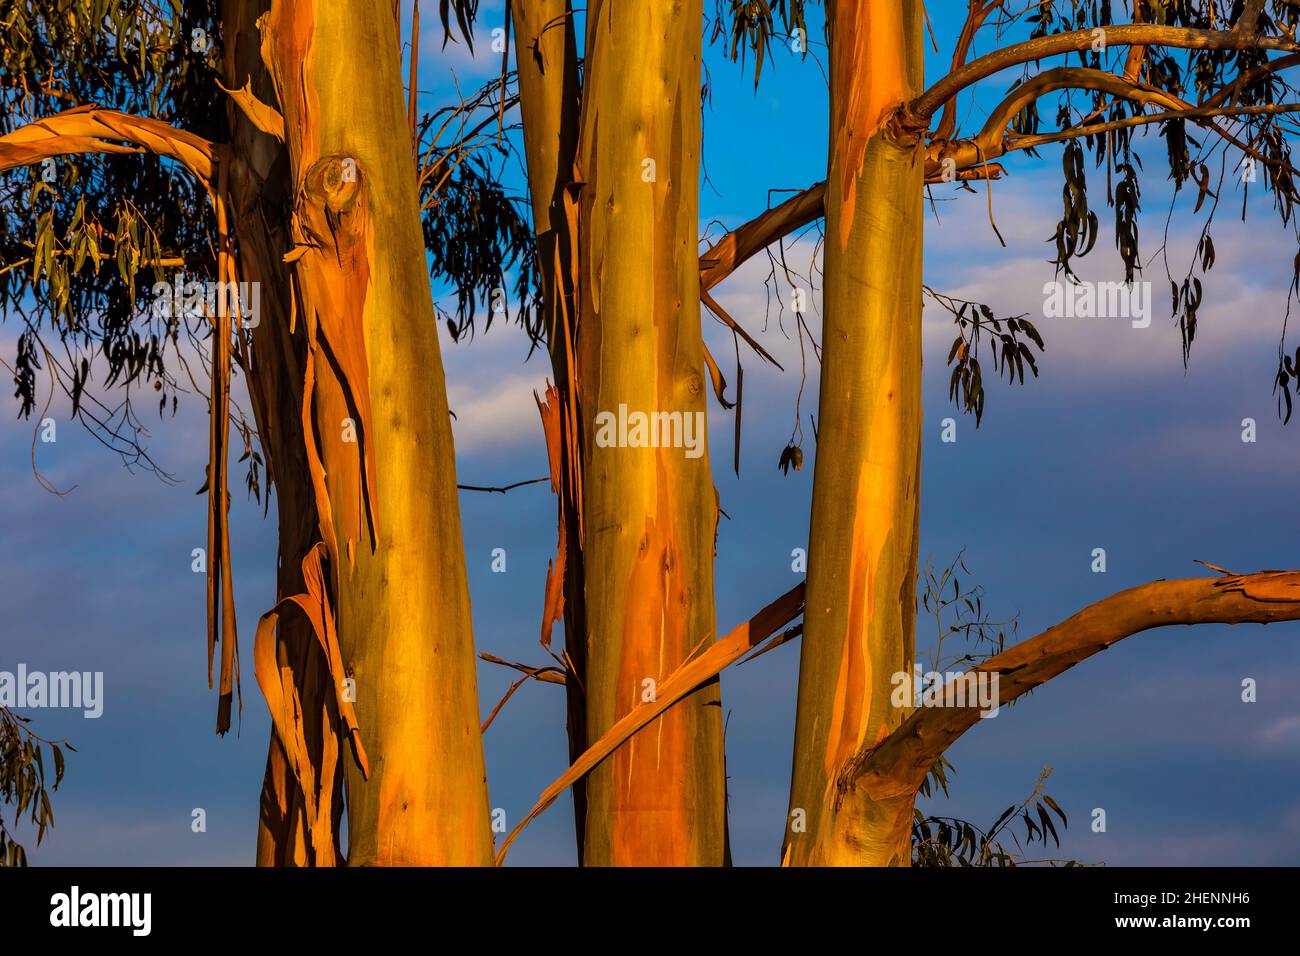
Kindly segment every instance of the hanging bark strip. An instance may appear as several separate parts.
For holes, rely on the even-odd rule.
[[[638,704],[626,714],[574,762],[572,766],[544,791],[530,812],[505,839],[497,854],[498,866],[502,863],[512,843],[527,825],[554,802],[567,787],[574,785],[627,742],[685,697],[713,680],[723,669],[754,651],[751,659],[787,641],[793,633],[779,634],[764,646],[766,640],[804,611],[804,584],[800,583],[778,598],[720,640],[700,645],[659,687],[656,699]]]
[[[230,729],[232,698],[238,689],[237,629],[230,562],[228,471],[229,401],[233,331],[229,295],[217,294],[216,315],[208,315],[212,326],[209,464],[208,469],[208,576],[207,581],[209,685],[211,689],[214,649],[217,642],[221,644],[217,725],[217,734],[224,734]],[[229,185],[228,162],[218,162],[218,185],[212,196],[217,222],[217,282],[238,289],[231,251],[227,206]]]
[[[135,117],[96,106],[84,106],[68,110],[0,136],[0,172],[55,156],[82,153],[131,153],[147,151],[179,162],[206,188],[217,219],[217,281],[226,283],[234,278],[227,212],[229,150],[155,119]],[[208,316],[213,328],[212,336],[208,488],[207,577],[207,627],[209,687],[213,686],[216,643],[222,644],[216,729],[220,735],[229,730],[233,700],[238,691],[237,634],[230,563],[226,470],[232,329],[228,298],[218,295],[217,314]]]
[[[348,737],[356,764],[365,778],[371,774],[356,715],[351,701],[352,693],[343,665],[334,616],[327,593],[324,544],[319,542],[302,561],[302,573],[307,591],[281,601],[260,619],[255,640],[255,671],[272,715],[273,725],[306,802],[305,812],[315,865],[333,865],[336,861],[337,807],[332,805],[338,749],[337,737],[326,735],[318,774],[307,739],[303,704],[292,669],[281,664],[278,649],[279,624],[284,610],[296,606],[307,619],[325,659],[334,691],[323,716],[324,726],[337,727]]]
[[[548,562],[541,627],[540,642],[548,651],[551,646],[553,625],[564,618],[565,605],[564,586],[566,575],[566,558],[569,551],[568,530],[561,511],[558,532],[556,557]],[[535,395],[542,422],[548,457],[551,488],[559,498],[563,489],[563,446],[566,440],[562,432],[564,425],[558,389],[548,383],[545,400]]]
[[[265,466],[267,503],[274,487],[278,536],[276,603],[306,591],[302,563],[319,538],[317,514],[301,421],[306,345],[302,329],[294,330],[290,269],[282,260],[291,245],[287,210],[292,192],[284,143],[284,122],[261,54],[257,18],[269,8],[269,0],[224,0],[222,10],[225,89],[231,92],[226,115],[231,132],[229,202],[237,243],[237,267],[242,279],[260,286],[260,314],[243,335],[253,361],[241,359]],[[316,833],[315,844],[336,846],[333,857],[323,857],[314,849],[305,796],[275,727],[271,726],[258,820],[257,865],[308,865],[320,861],[341,863],[342,764],[336,761],[333,777],[324,772],[319,776],[333,788],[330,840]],[[276,626],[275,652],[282,676],[290,676],[301,706],[301,728],[307,753],[322,763],[328,750],[337,750],[337,721],[329,714],[328,697],[333,691],[322,653],[305,614],[281,615]]]

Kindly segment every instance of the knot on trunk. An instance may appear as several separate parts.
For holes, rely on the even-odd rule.
[[[900,146],[910,148],[917,146],[929,127],[929,118],[916,116],[908,108],[907,104],[900,104],[890,111],[883,124],[883,128],[892,140]]]
[[[344,154],[331,154],[317,159],[307,171],[303,187],[307,197],[336,216],[347,212],[354,207],[362,191],[362,174],[360,166],[355,157]]]

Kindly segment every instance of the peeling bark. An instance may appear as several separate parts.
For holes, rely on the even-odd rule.
[[[293,243],[288,233],[291,193],[281,119],[277,138],[244,107],[229,107],[231,171],[229,186],[241,278],[261,284],[261,317],[250,333],[253,359],[245,370],[267,474],[267,495],[274,488],[278,532],[277,603],[306,591],[301,564],[319,537],[313,489],[310,481],[301,416],[306,337],[293,327],[289,269],[282,259]],[[288,764],[285,750],[273,727],[270,736],[259,813],[256,863],[269,866],[306,865],[319,859],[310,846],[303,791]],[[308,622],[301,615],[288,615],[279,621],[278,668],[296,679],[295,691],[302,704],[303,732],[313,759],[320,761],[334,729],[321,721],[330,680]],[[223,6],[224,68],[228,86],[245,90],[249,98],[273,104],[276,94],[261,57],[257,18],[269,9],[270,1],[227,0]],[[342,833],[336,811],[331,841],[335,861],[341,860]],[[338,768],[330,785],[339,790],[332,802],[337,812],[342,810],[342,767]]]

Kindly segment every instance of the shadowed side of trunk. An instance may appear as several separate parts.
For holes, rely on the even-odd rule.
[[[241,280],[259,283],[260,316],[251,331],[253,358],[248,379],[250,397],[267,466],[268,490],[273,486],[278,530],[277,602],[305,591],[301,562],[318,538],[318,521],[308,469],[301,418],[305,342],[301,330],[291,331],[290,276],[283,257],[292,245],[287,226],[291,195],[287,157],[282,142],[258,129],[232,101],[227,109],[231,132],[231,192]],[[311,857],[301,790],[288,764],[284,748],[273,729],[270,735],[259,813],[256,863],[270,866],[305,865]],[[313,755],[320,757],[325,729],[320,717],[329,677],[308,621],[292,614],[281,619],[277,663],[297,675],[306,735]],[[270,1],[227,0],[223,6],[226,87],[239,90],[247,82],[254,97],[274,105],[276,95],[261,58],[257,18],[270,8]],[[335,843],[341,842],[336,822]]]
[[[556,559],[548,576],[542,638],[549,643],[557,603],[562,604],[566,663],[571,676],[565,683],[570,761],[576,760],[587,747],[585,686],[586,676],[586,618],[581,513],[582,473],[579,400],[575,366],[576,326],[575,269],[576,215],[571,190],[578,132],[580,97],[576,43],[570,0],[539,0],[511,5],[524,144],[537,246],[537,264],[542,280],[546,336],[554,380],[554,424],[546,439],[555,445],[552,484],[558,499],[559,544]],[[578,856],[582,863],[586,815],[586,782],[580,779],[572,788]]]

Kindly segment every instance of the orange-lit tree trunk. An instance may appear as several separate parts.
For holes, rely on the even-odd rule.
[[[325,552],[322,605],[337,607],[337,662],[330,674],[338,714],[354,709],[370,777],[351,754],[345,754],[350,865],[488,864],[492,849],[468,596],[456,488],[452,435],[420,226],[408,122],[404,110],[396,23],[391,6],[356,0],[274,2],[262,24],[262,53],[272,76],[283,120],[292,189],[292,268],[295,320],[309,342],[304,369],[306,449]],[[329,647],[334,623],[326,612],[321,646]]]
[[[921,92],[923,61],[921,4],[915,0],[831,0],[826,7],[830,54],[830,136],[826,200],[823,362],[791,796],[782,859],[790,865],[906,864],[910,858],[911,793],[885,801],[838,800],[836,782],[849,760],[864,746],[886,737],[908,714],[890,705],[891,676],[909,671],[913,660],[921,413],[921,259],[923,156],[919,141],[891,123],[893,109]]]
[[[695,649],[716,639],[712,563],[718,509],[706,452],[689,458],[682,447],[602,447],[597,420],[601,414],[670,412],[703,420],[706,390],[700,329],[697,238],[702,12],[700,0],[669,4],[653,0],[596,0],[587,6],[585,72],[579,154],[580,199],[578,369],[583,431],[582,521],[587,625],[587,732],[594,740],[647,695]],[[716,680],[679,703],[593,771],[588,781],[584,861],[589,865],[721,865],[727,856],[720,695]]]

